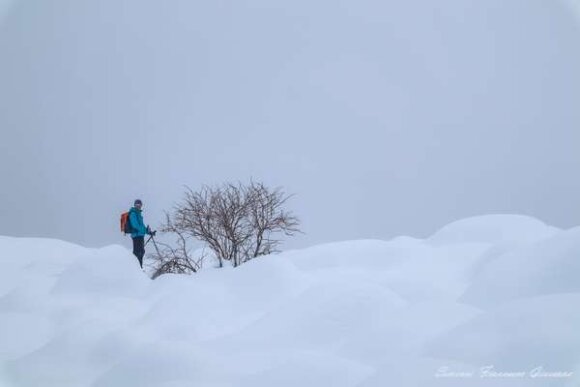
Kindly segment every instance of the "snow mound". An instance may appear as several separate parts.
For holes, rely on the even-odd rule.
[[[542,222],[534,218],[520,215],[506,215],[494,214],[492,215],[480,216],[463,219],[452,223],[444,227],[434,234],[428,239],[430,243],[437,244],[464,243],[470,242],[491,243],[495,244],[506,243],[527,243],[553,235],[558,229],[548,226]]]
[[[577,372],[580,355],[580,284],[580,228],[561,231],[526,216],[492,215],[462,220],[446,226],[425,241],[401,236],[390,241],[366,240],[332,243],[256,259],[238,268],[208,269],[194,276],[163,275],[152,282],[139,268],[135,257],[122,246],[88,249],[55,240],[0,237],[0,255],[4,264],[0,276],[0,387],[70,387],[309,386],[369,387],[388,386],[573,386],[580,382]],[[482,377],[483,368],[491,366],[498,371],[523,375]]]
[[[533,365],[546,367],[550,369],[571,370],[578,364],[578,353],[580,346],[580,336],[577,332],[580,321],[580,308],[572,307],[580,304],[580,293],[564,293],[552,295],[525,298],[506,303],[495,309],[480,315],[435,339],[426,346],[431,356],[448,358],[478,364],[497,364],[508,370],[526,369]]]
[[[557,234],[550,238],[506,252],[489,261],[483,265],[477,276],[461,298],[461,301],[483,308],[489,307],[518,298],[572,292],[580,292],[580,283],[578,275],[580,271],[580,228],[575,228]]]

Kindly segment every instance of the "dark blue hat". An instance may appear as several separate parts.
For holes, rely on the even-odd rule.
[[[138,205],[136,204],[142,205],[142,201],[140,199],[136,199],[134,202],[134,205]]]

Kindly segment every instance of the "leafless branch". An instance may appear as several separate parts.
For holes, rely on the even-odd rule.
[[[253,258],[275,252],[281,242],[280,236],[292,236],[300,232],[298,218],[283,208],[290,197],[280,188],[271,190],[261,183],[252,181],[247,185],[227,183],[216,187],[203,186],[198,192],[187,187],[182,201],[174,206],[172,214],[166,214],[166,221],[161,231],[166,234],[174,235],[176,239],[175,248],[163,243],[162,257],[157,257],[156,270],[162,273],[170,272],[194,273],[200,269],[202,262],[193,260],[187,248],[191,238],[204,242],[215,255],[221,268],[226,260],[235,267]]]

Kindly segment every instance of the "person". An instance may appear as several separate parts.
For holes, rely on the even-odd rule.
[[[155,235],[155,233],[150,230],[149,226],[145,226],[143,219],[142,212],[142,207],[143,205],[141,199],[136,199],[133,206],[129,212],[129,220],[133,231],[131,235],[133,242],[133,254],[138,258],[139,262],[141,268],[143,268],[143,258],[145,254],[145,244],[144,239],[145,235]]]

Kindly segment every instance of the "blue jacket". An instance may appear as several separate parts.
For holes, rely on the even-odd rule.
[[[134,232],[130,234],[132,238],[141,237],[147,235],[147,228],[144,224],[142,214],[142,210],[138,210],[136,207],[132,207],[129,212],[129,219],[131,226],[134,230]]]

